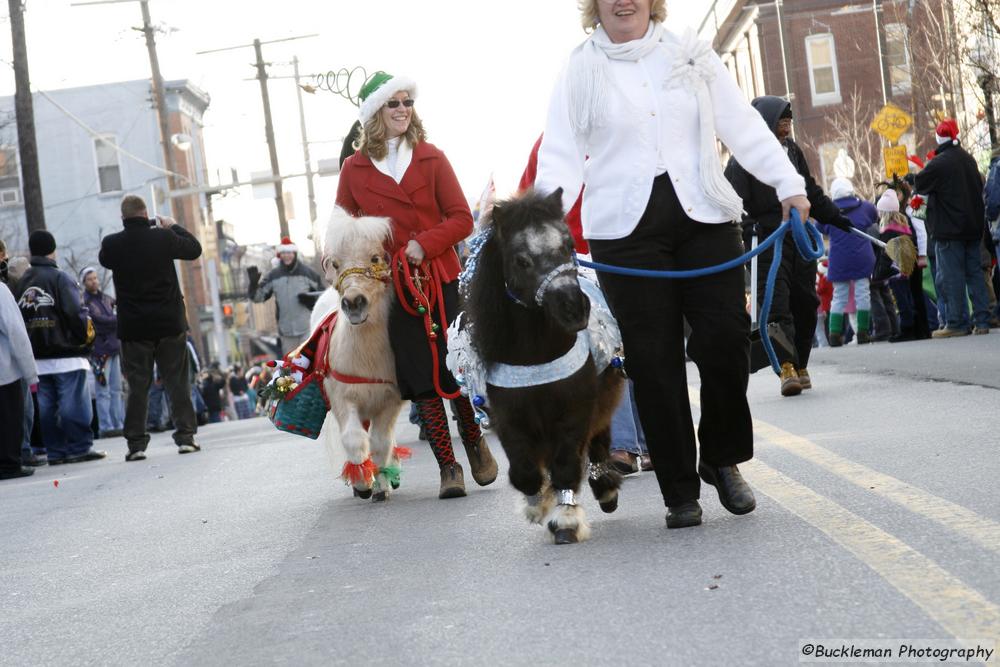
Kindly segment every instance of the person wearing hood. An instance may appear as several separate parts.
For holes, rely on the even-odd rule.
[[[782,396],[794,396],[813,386],[807,368],[815,334],[819,302],[816,290],[816,262],[803,259],[798,252],[791,234],[784,236],[781,264],[777,274],[768,322],[777,322],[794,345],[794,353],[775,347],[781,369],[780,388]],[[792,138],[792,109],[789,100],[774,96],[761,96],[750,102],[777,138],[794,168],[804,178],[812,217],[820,222],[847,230],[851,224],[812,177],[804,153]],[[776,231],[783,219],[783,205],[775,189],[748,171],[734,154],[725,169],[726,176],[743,201],[745,212],[744,224],[756,224],[758,238],[762,241]],[[774,252],[770,249],[758,256],[757,289],[758,306],[763,303],[767,278]]]
[[[950,117],[937,125],[935,132],[938,147],[935,155],[915,177],[915,191],[928,196],[926,230],[935,243],[935,255],[940,286],[938,297],[944,301],[945,326],[931,334],[935,338],[969,335],[969,315],[966,303],[966,289],[973,305],[973,334],[988,334],[990,326],[989,299],[980,264],[980,249],[986,229],[986,214],[983,196],[984,184],[975,159],[960,146],[958,124]]]
[[[47,451],[49,465],[90,461],[105,458],[108,453],[92,449],[93,435],[91,430],[92,410],[87,379],[89,367],[88,358],[95,335],[93,325],[73,277],[59,269],[56,260],[56,241],[50,232],[36,229],[29,237],[30,261],[31,268],[23,275],[14,294],[23,317],[37,365],[38,383],[39,422]]]
[[[299,260],[297,247],[288,237],[284,237],[276,249],[276,258],[280,261],[261,281],[261,272],[254,265],[247,269],[249,281],[248,297],[255,303],[261,303],[274,296],[276,307],[276,316],[282,354],[288,353],[299,345],[310,332],[309,323],[311,311],[320,293],[325,289],[322,278],[317,272]]]
[[[829,340],[831,347],[842,346],[844,341],[844,321],[845,311],[852,289],[857,309],[857,337],[859,345],[869,342],[870,314],[870,288],[869,279],[875,264],[875,257],[871,242],[854,234],[824,223],[819,223],[818,229],[829,237],[829,265],[827,279],[833,284],[833,296],[830,309]],[[863,232],[878,221],[878,216],[874,205],[855,196],[853,184],[848,178],[839,177],[831,185],[831,195],[835,203],[855,228]]]
[[[124,409],[122,395],[122,377],[120,361],[121,344],[117,337],[117,317],[115,309],[115,300],[101,290],[100,281],[97,271],[92,267],[85,267],[80,273],[80,281],[84,288],[84,303],[88,308],[95,327],[96,337],[90,360],[96,387],[96,404],[99,429],[101,437],[115,437],[123,434],[124,422]]]

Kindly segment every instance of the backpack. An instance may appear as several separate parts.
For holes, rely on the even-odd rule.
[[[984,192],[987,222],[994,223],[1000,216],[1000,160],[995,160],[990,168]]]

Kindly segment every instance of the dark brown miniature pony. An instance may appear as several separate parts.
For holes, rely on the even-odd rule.
[[[473,343],[488,368],[501,364],[513,367],[541,367],[578,349],[578,336],[588,325],[591,303],[581,288],[574,263],[574,245],[564,221],[560,190],[546,198],[530,191],[520,197],[497,203],[492,212],[493,233],[481,250],[464,305]],[[539,525],[548,517],[548,527],[558,545],[588,539],[590,531],[583,509],[577,503],[577,493],[585,475],[603,511],[612,513],[617,507],[621,476],[608,467],[611,417],[621,397],[623,379],[619,370],[610,366],[598,373],[587,345],[581,366],[562,379],[528,386],[500,387],[488,380],[486,389],[491,421],[510,462],[509,477],[511,484],[527,497],[526,517]]]

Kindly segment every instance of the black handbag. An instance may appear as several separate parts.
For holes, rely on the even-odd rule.
[[[762,340],[759,326],[751,330],[750,339],[751,343],[750,350],[750,372],[754,373],[763,368],[770,367],[770,362]],[[775,352],[779,359],[783,357],[794,357],[794,346],[777,322],[767,324],[767,332]]]

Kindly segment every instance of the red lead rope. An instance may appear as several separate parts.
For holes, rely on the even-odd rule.
[[[438,335],[438,325],[433,322],[432,311],[436,305],[438,309],[441,330],[441,334],[447,342],[447,334],[445,329],[447,322],[443,293],[442,280],[443,270],[441,260],[436,258],[424,262],[418,267],[411,267],[402,248],[394,257],[397,270],[393,271],[393,282],[399,301],[406,312],[414,317],[423,317],[425,333],[431,353],[433,365],[433,378],[435,390],[440,397],[451,400],[457,398],[461,395],[459,391],[452,393],[444,392],[440,384],[439,355],[436,342]],[[422,285],[427,285],[427,290],[422,289]]]

